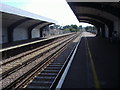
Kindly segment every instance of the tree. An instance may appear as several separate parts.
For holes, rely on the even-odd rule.
[[[71,32],[76,32],[80,30],[80,28],[76,25],[72,25],[74,24],[70,25],[67,25],[63,27],[63,29],[64,31],[69,30]]]
[[[82,29],[82,25],[80,25],[79,28]]]

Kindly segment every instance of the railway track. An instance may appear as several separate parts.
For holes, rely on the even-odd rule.
[[[55,89],[56,86],[61,76],[63,71],[64,71],[65,67],[67,64],[69,60],[69,59],[73,52],[75,47],[75,45],[73,45],[74,47],[69,55],[68,57],[67,55],[67,59],[61,59],[63,60],[59,59],[56,59],[47,66],[44,70],[45,71],[43,71],[36,76],[33,80],[30,81],[28,85],[24,86],[24,88],[31,89]],[[78,42],[78,41],[80,38],[80,36],[78,37],[73,41],[77,42]],[[23,88],[22,86],[21,88]]]
[[[42,66],[44,66],[44,62],[45,62],[54,55],[58,51],[66,45],[74,38],[77,36],[73,35],[72,35],[70,36],[66,38],[66,37],[61,39],[61,42],[59,38],[58,41],[53,42],[53,43],[47,46],[47,45],[44,46],[39,48],[39,51],[38,48],[34,50],[33,49],[34,54],[30,54],[33,53],[29,51],[26,55],[29,55],[29,57],[33,55],[35,55],[30,59],[26,60],[26,62],[23,58],[23,62],[18,59],[17,64],[16,66],[15,62],[14,64],[15,60],[7,60],[9,61],[7,62],[4,62],[3,65],[7,65],[8,64],[9,66],[9,63],[8,62],[13,62],[13,64],[14,66],[11,65],[13,67],[8,69],[10,70],[7,70],[2,73],[3,75],[1,81],[3,81],[3,89],[10,88],[14,86],[15,85],[16,87],[16,84],[15,83],[19,81],[23,74],[25,77],[25,75],[29,76],[28,75],[27,73],[31,74],[29,73],[33,72],[29,70],[33,70],[33,71],[36,70],[32,68],[36,68],[37,71],[37,68],[35,67],[39,66],[40,68],[40,64]],[[44,51],[42,52],[41,50],[43,49]],[[20,62],[20,63],[18,62],[19,60]],[[60,65],[59,63],[58,67]],[[5,82],[8,81],[7,83]],[[54,43],[54,45],[52,44]],[[46,46],[48,47],[45,47]],[[48,70],[47,71],[48,73]],[[17,78],[14,78],[15,77]]]
[[[9,73],[12,73],[15,69],[15,68],[20,67],[20,66],[29,62],[29,64],[31,60],[32,62],[33,58],[37,57],[36,58],[43,55],[44,54],[49,50],[50,52],[50,48],[52,50],[55,46],[61,43],[62,42],[58,42],[61,41],[66,37],[59,39],[53,42],[48,44],[41,47],[39,47],[30,51],[28,51],[26,52],[11,58],[3,61],[2,66],[1,64],[2,68],[2,72],[0,74],[3,74],[1,75],[0,76],[2,76],[2,78],[5,78],[6,76],[7,74],[7,76],[11,74]],[[14,67],[14,70],[13,69]]]

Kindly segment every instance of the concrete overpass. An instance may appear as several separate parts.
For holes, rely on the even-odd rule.
[[[120,2],[115,2],[115,0],[114,1],[111,0],[112,2],[109,1],[108,3],[107,0],[101,0],[99,3],[99,0],[96,0],[94,3],[93,0],[67,0],[68,3],[71,8],[80,22],[85,22],[95,25],[97,28],[100,36],[101,34],[104,37],[109,38],[114,36],[112,34],[114,31],[117,32],[117,37],[120,37],[120,14],[119,16],[120,12]],[[116,0],[117,1],[119,0]]]
[[[2,27],[2,29],[0,29],[0,33],[1,33],[0,37],[2,37],[2,40],[0,40],[0,44],[5,43],[21,40],[29,40],[33,38],[37,38],[42,37],[42,32],[43,28],[51,24],[56,23],[58,22],[56,21],[51,19],[35,14],[19,9],[17,9],[17,8],[2,4],[0,4],[3,7],[0,9],[0,13],[2,16],[2,18],[0,18],[2,22],[1,21],[2,25],[1,23]]]
[[[42,29],[47,26],[54,23],[58,23],[57,22],[48,18],[38,15],[25,11],[20,9],[14,8],[10,6],[4,5],[0,5],[3,7],[0,9],[0,13],[2,14],[1,22],[2,28],[0,31],[2,34],[0,35],[2,38],[2,40],[0,40],[0,43],[6,43],[21,40],[23,40],[35,38],[42,37]],[[117,32],[117,36],[119,39],[120,35],[120,17],[119,15],[120,11],[120,7],[119,2],[97,2],[98,0],[95,2],[90,2],[93,0],[84,0],[84,3],[83,0],[67,0],[68,3],[73,11],[80,22],[86,22],[92,24],[96,27],[98,31],[98,35],[100,35],[103,37],[110,38],[114,36],[112,34],[114,31]]]

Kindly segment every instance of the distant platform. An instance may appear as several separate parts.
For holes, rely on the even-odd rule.
[[[0,52],[12,49],[22,47],[28,45],[32,44],[30,45],[37,43],[44,41],[45,41],[56,38],[60,37],[71,34],[73,33],[68,33],[66,34],[56,35],[49,37],[42,38],[38,38],[31,40],[27,40],[20,42],[22,41],[18,41],[10,43],[2,44],[6,46],[2,46],[4,47],[1,49],[0,48]],[[7,44],[8,44],[8,45],[7,46]]]

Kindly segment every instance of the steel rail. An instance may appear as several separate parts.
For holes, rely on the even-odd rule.
[[[40,63],[40,64],[44,62],[50,58],[55,54],[62,48],[63,48],[63,46],[54,53],[41,62]],[[13,83],[15,86],[15,83],[19,81],[20,78],[16,80],[14,84],[14,82],[10,85],[10,88],[12,84],[13,87]],[[9,86],[5,87],[8,88]],[[29,72],[31,72],[30,70]],[[23,77],[25,77],[24,75]],[[66,39],[66,41],[67,41],[67,40]],[[66,44],[65,43],[65,45],[66,45]],[[58,44],[58,46],[59,46],[59,45]],[[39,65],[38,64],[38,66],[39,66]],[[34,71],[34,70],[33,69],[33,71]],[[27,75],[28,75],[28,74],[27,73]],[[21,79],[22,79],[22,78],[21,77]],[[20,81],[21,81],[21,80],[20,79]]]

